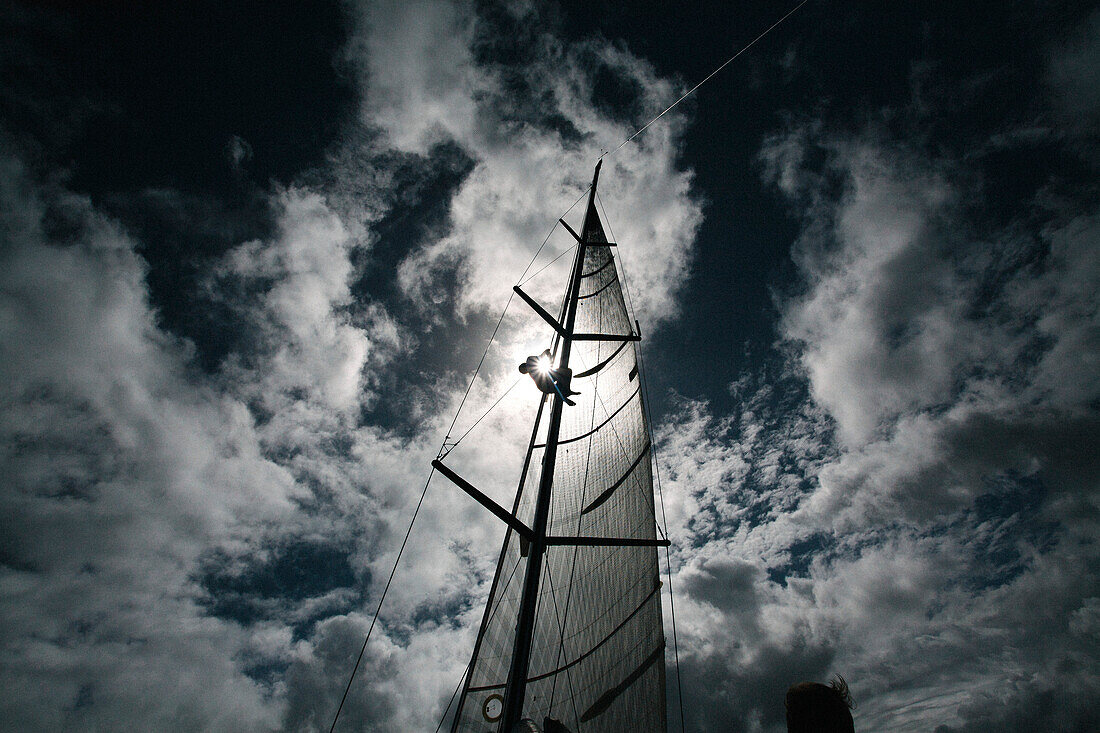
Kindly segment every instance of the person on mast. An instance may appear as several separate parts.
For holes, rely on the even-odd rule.
[[[519,372],[530,375],[539,389],[546,394],[558,394],[567,405],[575,406],[575,402],[568,398],[580,392],[571,391],[570,384],[572,376],[572,370],[567,368],[553,368],[552,363],[551,352],[548,348],[542,354],[529,356],[525,362],[519,365]]]

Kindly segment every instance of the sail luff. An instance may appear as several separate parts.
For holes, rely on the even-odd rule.
[[[514,640],[513,653],[504,701],[504,712],[501,729],[509,732],[522,717],[535,615],[537,608],[542,565],[545,552],[545,539],[557,453],[557,443],[564,404],[563,396],[559,393],[554,396],[533,526],[534,538],[531,544]],[[568,370],[577,311],[577,306],[586,247],[585,238],[590,229],[595,212],[595,197],[602,160],[596,166],[590,191],[584,226],[568,288],[567,311],[558,370]]]

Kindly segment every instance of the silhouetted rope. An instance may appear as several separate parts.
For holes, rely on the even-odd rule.
[[[400,547],[392,569],[381,596],[373,618],[352,671],[330,728],[329,733],[333,733],[339,717],[350,690],[352,683],[363,658],[369,639],[377,621],[384,601],[389,589],[414,525],[416,518],[423,503],[432,477],[434,476],[435,470],[434,465],[431,470]]]
[[[498,406],[503,399],[524,379],[523,375],[521,375],[478,419],[457,439],[452,442],[448,451],[456,447],[463,439],[469,435],[472,431],[494,408]]]
[[[636,131],[611,151],[600,155],[600,159],[612,155],[635,138],[703,85],[756,43],[763,38],[810,0],[803,0],[799,4],[759,35],[701,81],[684,94],[667,108]]]

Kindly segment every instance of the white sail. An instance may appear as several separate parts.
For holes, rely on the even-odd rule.
[[[657,548],[653,546],[580,546],[550,544],[545,549],[531,639],[522,714],[542,730],[595,731],[665,731],[665,663]],[[643,408],[635,342],[626,340],[572,340],[569,362],[576,406],[562,406],[546,536],[656,540],[649,431]],[[527,543],[511,528],[504,542],[492,590],[452,730],[486,732],[500,729],[528,558]],[[623,297],[619,270],[591,198],[581,235],[583,255],[575,301],[574,334],[631,335],[634,331]],[[519,520],[531,528],[547,449],[546,425],[536,426],[514,511]],[[538,415],[546,424],[550,403],[560,397],[548,395]]]

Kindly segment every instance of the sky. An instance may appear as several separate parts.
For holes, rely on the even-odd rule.
[[[671,563],[685,729],[783,732],[783,692],[795,681],[847,678],[858,731],[1090,731],[1100,729],[1100,15],[1091,2],[841,3],[813,0],[625,147],[617,146],[793,7],[794,2],[200,2],[2,2],[0,14],[0,615],[0,729],[13,730],[327,731],[441,442],[462,435],[516,380],[515,365],[550,339],[537,318],[509,297],[516,281],[549,303],[561,289],[570,241],[556,219],[580,223],[579,200],[603,151],[600,202],[639,319]],[[440,478],[432,481],[337,729],[369,731],[435,730],[468,661],[504,530],[482,509]],[[537,392],[525,382],[468,433],[447,461],[503,504],[512,497]],[[670,671],[670,730],[679,730],[680,700]],[[458,410],[483,351],[486,360]]]

